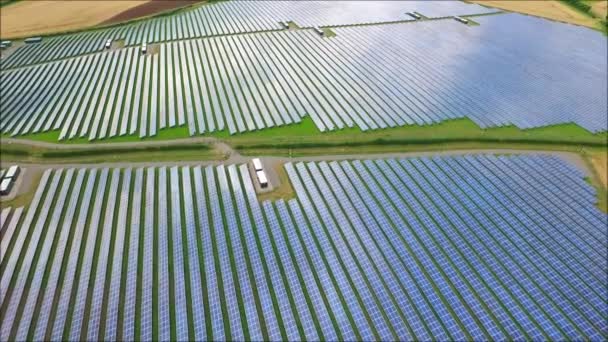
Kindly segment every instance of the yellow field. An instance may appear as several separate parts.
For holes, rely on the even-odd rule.
[[[608,14],[608,1],[606,0],[590,0],[585,2],[591,6],[591,11],[596,17],[606,19]]]
[[[604,152],[599,152],[591,154],[590,159],[602,185],[606,188],[608,187],[608,153]]]
[[[533,0],[475,0],[470,2],[520,13],[533,15],[559,21],[595,28],[599,26],[599,21],[589,17],[566,5],[555,0],[543,0],[539,1]],[[599,4],[593,4],[598,10],[603,5]],[[600,1],[605,7],[606,1]]]
[[[92,27],[124,11],[147,2],[149,0],[109,1],[93,1],[71,0],[56,1],[40,0],[23,0],[2,8],[0,15],[0,37],[5,38],[12,38],[67,31]]]

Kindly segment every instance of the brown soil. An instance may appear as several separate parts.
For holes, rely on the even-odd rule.
[[[191,5],[197,3],[202,2],[202,0],[152,0],[127,10],[118,14],[102,23],[104,25],[127,21],[137,18],[148,16],[166,11]]]
[[[492,7],[546,18],[563,22],[595,28],[599,26],[599,21],[589,17],[563,3],[556,0],[520,0],[516,1],[510,0],[470,0],[472,2]]]

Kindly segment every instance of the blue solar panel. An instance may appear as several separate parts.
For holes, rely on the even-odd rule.
[[[17,311],[24,292],[31,267],[35,267],[37,260],[34,259],[34,254],[37,248],[45,250],[49,250],[50,246],[44,244],[44,241],[39,241],[43,238],[44,227],[47,222],[48,215],[51,207],[64,170],[59,170],[54,173],[53,178],[37,219],[32,231],[30,238],[30,243],[23,257],[21,267],[18,271],[14,289],[12,295],[4,300],[3,305],[8,305],[4,316],[3,322],[16,322]],[[11,324],[2,324],[0,331],[3,340],[8,340],[12,329],[16,327]],[[9,284],[10,278],[6,278],[3,282],[3,293],[5,293]],[[23,229],[29,230],[31,228],[26,225]],[[17,253],[11,255],[11,260],[13,255],[19,254]],[[60,190],[62,193],[66,190]],[[3,276],[7,275],[3,273]]]
[[[11,252],[2,273],[4,287],[13,286],[3,304],[7,314],[1,318],[3,336],[16,339],[75,338],[86,336],[92,339],[171,338],[172,318],[178,336],[212,340],[258,338],[298,340],[375,339],[550,339],[555,338],[601,340],[607,327],[604,319],[608,314],[603,297],[606,238],[596,226],[606,216],[596,210],[580,174],[562,161],[546,156],[518,156],[500,157],[484,155],[357,161],[300,163],[284,165],[297,199],[259,202],[248,165],[193,167],[154,168],[136,170],[133,188],[131,169],[46,171],[27,214],[18,227]],[[157,286],[158,331],[152,329],[153,287]],[[60,267],[66,261],[65,268],[44,277],[47,269]],[[135,336],[135,312],[139,312],[139,334]],[[20,270],[8,262],[23,258]],[[105,317],[105,331],[99,331],[101,317]],[[65,324],[69,313],[73,323]],[[124,318],[118,323],[120,309]]]
[[[24,207],[20,207],[11,211],[13,212],[10,217],[7,221],[2,234],[2,238],[0,242],[0,262],[4,261],[4,257],[9,245],[13,239],[17,226],[21,219]],[[6,209],[11,209],[10,207]]]
[[[109,169],[105,168],[101,171],[92,211],[90,216],[84,257],[81,266],[80,278],[78,282],[77,292],[72,315],[72,322],[70,326],[70,331],[69,335],[71,339],[80,339],[85,333],[82,329],[83,322],[86,310],[86,301],[89,289],[88,285],[93,269],[93,259],[96,241],[100,233],[99,230],[106,230],[100,225],[104,195],[106,190],[106,183],[108,179]]]
[[[185,285],[183,260],[184,258],[182,242],[182,226],[181,203],[180,197],[181,191],[179,184],[179,175],[177,167],[171,167],[170,172],[171,211],[172,240],[173,250],[174,293],[174,297],[172,302],[175,308],[175,317],[177,337],[178,340],[188,340],[188,321],[187,314],[186,291]]]
[[[14,275],[15,268],[17,265],[17,261],[21,252],[27,245],[25,240],[32,224],[36,213],[40,204],[40,201],[44,200],[43,196],[49,180],[53,174],[51,169],[47,169],[44,173],[28,210],[13,247],[13,252],[9,255],[6,266],[2,271],[0,286],[0,300],[3,304],[6,300],[5,296],[8,290],[8,287]]]
[[[292,340],[301,340],[296,321],[290,305],[286,289],[281,277],[279,266],[272,247],[272,243],[268,234],[261,208],[257,199],[253,185],[246,165],[241,165],[239,169],[246,197],[254,219],[254,222],[263,254],[262,255],[268,271],[271,284],[270,289],[277,300],[280,312],[281,322],[287,334],[287,339]],[[277,229],[278,222],[275,214],[271,207],[266,210],[268,216],[269,224]],[[311,322],[308,322],[307,329],[312,329]]]
[[[135,179],[132,193],[133,197],[131,201],[131,219],[129,225],[129,242],[127,255],[126,293],[132,294],[136,294],[138,261],[139,255],[139,242],[140,230],[142,225],[140,221],[141,217],[142,196],[144,192],[143,183],[144,169],[140,168],[135,171]],[[124,340],[133,340],[135,337],[135,313],[136,295],[125,296],[125,301],[123,309],[123,321],[122,336]]]
[[[204,263],[204,270],[206,289],[208,295],[210,306],[209,310],[210,314],[212,335],[214,340],[224,339],[224,323],[223,323],[221,306],[215,269],[213,250],[211,237],[210,226],[206,197],[202,172],[200,167],[193,168],[193,179],[194,183],[198,217],[199,224],[201,228],[202,251]]]
[[[337,339],[337,332],[332,322],[332,314],[324,301],[318,300],[321,297],[319,285],[313,276],[314,270],[308,261],[306,252],[295,231],[294,220],[290,217],[288,206],[282,201],[278,201],[276,205],[281,219],[281,223],[284,228],[285,238],[281,232],[272,230],[274,238],[278,241],[279,245],[284,244],[286,249],[289,245],[294,255],[290,262],[297,266],[304,281],[300,285],[290,284],[294,291],[300,286],[308,292],[310,298],[317,298],[317,301],[313,306],[314,314],[319,322],[321,331],[319,333],[324,338],[328,340],[333,340]],[[301,211],[294,211],[299,204],[295,201],[290,201],[289,205],[294,213],[295,223],[300,227],[307,227]],[[286,255],[287,251],[284,249],[282,260],[286,263],[288,255]],[[312,320],[308,321],[306,315],[300,318],[305,320],[306,324],[313,324]],[[323,286],[322,290],[326,290],[325,286]]]
[[[190,299],[192,303],[195,338],[197,340],[202,340],[206,339],[206,331],[205,316],[203,298],[203,290],[199,262],[199,252],[197,244],[197,232],[195,218],[195,214],[196,210],[193,204],[192,191],[192,186],[189,167],[182,167],[182,187],[183,191],[186,229],[187,252],[190,271],[188,274],[190,281]]]
[[[253,226],[250,220],[247,203],[240,182],[239,174],[235,165],[230,165],[228,168],[229,177],[232,187],[232,191],[234,195],[242,232],[246,248],[244,254],[249,260],[254,276],[254,282],[264,315],[264,319],[270,340],[281,340],[281,335],[279,325],[272,301],[271,294],[266,281],[265,273],[255,237],[253,234]]]
[[[141,263],[143,264],[142,273],[142,282],[140,316],[140,334],[139,339],[148,341],[152,339],[152,324],[153,316],[152,299],[154,282],[153,275],[154,230],[155,204],[155,195],[157,188],[155,178],[155,168],[149,167],[145,171],[146,176],[144,205],[143,246],[143,254]]]
[[[124,246],[127,229],[127,216],[129,205],[129,197],[131,185],[131,169],[125,169],[122,179],[122,186],[120,192],[120,198],[117,221],[116,222],[116,232],[114,244],[114,254],[112,257],[112,272],[108,296],[107,312],[105,326],[104,338],[109,339],[116,339],[118,327],[118,313],[121,281],[122,277],[122,266]]]
[[[228,227],[227,231],[231,249],[227,249],[225,253],[232,252],[234,260],[239,260],[235,263],[241,299],[244,305],[245,315],[250,335],[252,340],[259,340],[263,339],[260,325],[256,309],[255,301],[247,270],[247,266],[239,234],[239,229],[233,204],[232,196],[226,175],[223,165],[217,168],[218,176],[218,183],[225,215]]]
[[[78,252],[70,253],[68,263],[65,270],[64,281],[61,290],[54,320],[54,322],[50,322],[43,320],[38,321],[36,330],[34,336],[35,339],[42,340],[49,329],[52,333],[51,337],[54,339],[61,339],[63,335],[72,292],[72,288],[74,284],[78,258],[78,254],[80,250],[82,241],[85,237],[83,236],[85,224],[93,191],[97,177],[97,170],[94,169],[89,172],[87,183],[83,197],[81,201],[79,213],[76,223],[72,243],[71,250]],[[87,207],[87,211],[82,209]]]
[[[168,235],[168,211],[169,205],[167,195],[167,168],[161,167],[158,172],[158,214],[157,218],[158,228],[158,270],[159,274],[158,281],[158,322],[159,340],[165,341],[170,339],[171,324],[170,315],[170,280],[168,276],[159,276],[169,274],[169,265],[168,246],[169,242]]]
[[[218,251],[220,269],[223,286],[228,313],[230,330],[232,339],[240,340],[244,339],[243,331],[241,325],[239,305],[236,300],[236,292],[232,278],[232,271],[230,267],[230,261],[226,244],[226,240],[224,234],[224,225],[222,219],[222,210],[220,206],[220,200],[218,196],[216,184],[215,171],[213,167],[209,166],[205,170],[206,181],[209,199],[209,203],[211,210],[216,247]]]
[[[15,339],[20,340],[26,340],[30,325],[34,316],[35,307],[38,297],[48,291],[54,294],[54,285],[43,287],[43,278],[47,264],[51,256],[51,248],[56,232],[64,233],[63,240],[66,241],[65,231],[69,230],[60,231],[59,223],[63,207],[61,206],[55,206],[49,222],[44,222],[46,226],[45,240],[42,242],[41,249],[38,259],[41,262],[35,263],[33,277],[29,283],[28,295],[22,312],[19,326]],[[60,191],[57,197],[57,203],[64,203],[71,185],[74,169],[69,169],[65,174]],[[82,181],[83,173],[79,171],[78,180]],[[71,203],[71,208],[73,212],[75,204]],[[48,314],[48,311],[41,315]]]
[[[72,195],[71,195],[64,221],[60,230],[59,244],[56,248],[56,252],[52,264],[54,269],[60,269],[66,248],[67,236],[70,232],[70,228],[74,214],[78,204],[78,199],[83,200],[78,196],[81,195],[80,189],[85,175],[86,169],[80,169],[75,181]],[[44,333],[50,318],[50,312],[54,296],[56,295],[57,283],[59,279],[59,272],[51,272],[47,281],[41,305],[38,311],[40,313],[37,318],[37,327],[35,330],[34,339],[42,339],[45,337],[40,335]],[[32,317],[27,315],[25,310],[21,320],[23,324],[31,321]],[[24,332],[18,333],[19,339],[25,339]],[[34,327],[30,326],[30,331]]]

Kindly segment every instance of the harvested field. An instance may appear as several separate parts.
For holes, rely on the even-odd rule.
[[[2,38],[12,38],[69,31],[93,27],[111,18],[124,11],[142,4],[142,0],[122,1],[79,1],[75,0],[65,1],[21,1],[1,9],[0,31]]]
[[[501,0],[478,0],[471,2],[483,5],[516,12],[533,15],[563,22],[594,28],[598,28],[598,21],[592,18],[588,17],[565,4],[554,0],[549,1],[545,0],[539,1],[523,1]]]
[[[593,13],[596,17],[601,18],[608,18],[608,1],[604,0],[589,0],[591,1],[586,1],[587,4],[591,6],[591,13]]]
[[[0,37],[5,38],[14,38],[79,30],[96,26],[101,24],[106,25],[151,15],[200,2],[200,0],[151,0],[92,1],[70,0],[60,0],[56,1],[44,0],[31,1],[23,0],[2,9],[0,24]]]
[[[590,158],[596,173],[598,175],[600,182],[604,187],[608,187],[608,154],[605,152],[599,152],[591,154]]]
[[[133,19],[152,15],[157,13],[191,5],[197,3],[202,2],[202,0],[152,0],[143,3],[138,6],[130,8],[105,21],[103,24],[110,24],[127,21]]]

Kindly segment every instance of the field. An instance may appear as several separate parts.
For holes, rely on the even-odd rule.
[[[164,6],[149,5],[148,3],[162,2],[154,0],[87,1],[81,0],[41,0],[31,1],[21,0],[2,8],[0,24],[0,37],[8,39],[65,32],[90,28],[102,24],[114,23],[139,17],[143,15],[150,15],[158,12],[192,3],[187,1],[162,1]]]
[[[247,166],[74,169],[46,170],[29,210],[17,209],[9,218],[9,226],[18,221],[21,228],[9,227],[2,240],[2,303],[0,315],[2,339],[140,339],[279,340],[500,339],[511,338],[594,339],[602,337],[601,269],[606,240],[599,223],[604,217],[593,205],[594,190],[582,181],[580,172],[558,158],[545,156],[511,157],[466,156],[459,157],[317,163],[286,163],[285,168],[296,193],[295,200],[258,203]],[[521,314],[541,309],[545,312],[543,319]],[[559,329],[564,323],[576,328],[571,330]],[[537,244],[543,245],[543,254],[536,251]],[[463,253],[473,247],[476,253]]]
[[[584,2],[591,6],[591,12],[598,18],[608,19],[608,2],[603,0],[589,0]]]
[[[596,30],[554,20],[585,20],[561,2],[482,2],[536,12],[524,15],[459,1],[214,1],[131,22],[45,37],[40,43],[16,44],[0,59],[0,167],[18,164],[25,170],[9,196],[0,198],[0,340],[237,341],[599,341],[608,338],[606,299],[608,187],[606,176],[608,159],[607,38]],[[56,2],[47,29],[70,30],[53,26],[54,17],[68,25],[107,25],[194,1],[92,2],[79,18]],[[13,25],[13,30],[30,30],[51,2],[18,2],[2,6],[2,15],[36,10],[38,16]],[[264,175],[249,164],[260,157],[271,189],[264,190]],[[593,2],[594,15],[606,9]]]
[[[232,134],[294,124],[309,116],[321,132],[355,127],[365,131],[412,125],[425,125],[467,117],[483,128],[515,125],[523,129],[573,122],[593,132],[605,131],[606,79],[597,73],[597,66],[605,62],[602,35],[589,30],[557,24],[515,14],[493,14],[474,18],[481,26],[466,27],[451,19],[331,29],[338,35],[331,38],[321,38],[310,30],[276,31],[247,35],[236,35],[163,43],[156,54],[141,55],[138,48],[132,47],[24,68],[15,66],[28,62],[28,51],[12,54],[2,75],[14,86],[4,91],[2,107],[7,115],[0,128],[1,132],[17,136],[60,129],[59,140],[87,137],[90,141],[135,134],[142,138],[158,135],[163,129],[186,126],[190,136],[225,130]],[[156,40],[177,39],[197,20],[193,13],[178,26],[163,26],[147,33]],[[481,40],[479,50],[498,50],[508,58],[496,59],[494,55],[473,55],[476,49],[463,50],[460,41],[475,42],[480,34],[494,34],[497,38],[491,41]],[[528,42],[550,32],[563,37],[578,37],[563,50],[563,41],[552,40],[547,49],[537,49]],[[440,48],[443,53],[428,57],[436,48],[424,44],[440,33],[450,37]],[[22,96],[14,96],[32,80],[37,80],[37,90]],[[516,30],[517,43],[503,41],[501,31]],[[129,33],[125,39],[139,40],[142,33],[125,28]],[[583,49],[591,62],[582,64],[576,57]],[[488,70],[495,75],[489,87],[485,74],[475,70]],[[192,12],[202,16],[215,6],[209,5]],[[398,63],[405,53],[409,63]],[[561,52],[547,55],[548,50]]]
[[[559,21],[588,27],[597,29],[599,24],[598,20],[587,15],[569,6],[562,2],[555,0],[524,0],[520,1],[504,0],[472,0],[470,2],[510,11],[533,15]],[[594,4],[594,11],[601,11],[601,6],[605,7],[605,1],[596,1],[600,4]]]

